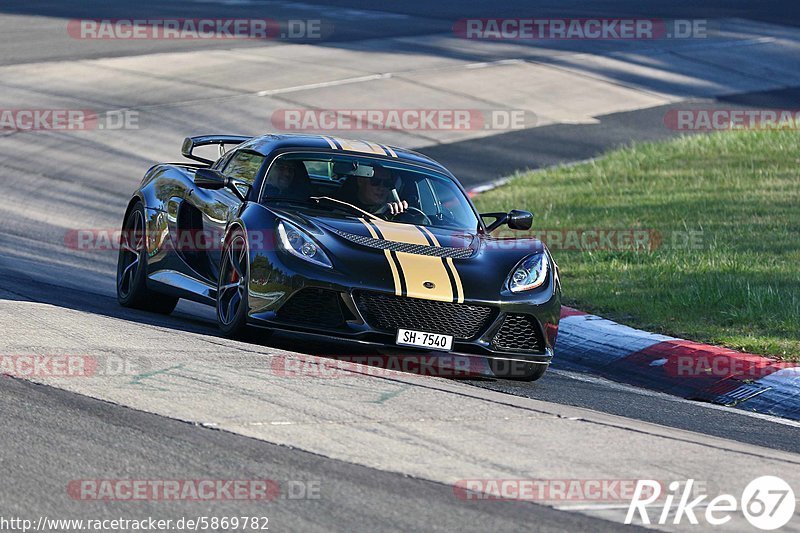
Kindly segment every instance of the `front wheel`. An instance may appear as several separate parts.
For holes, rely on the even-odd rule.
[[[146,284],[147,269],[145,214],[144,205],[138,201],[124,222],[120,240],[116,286],[117,290],[118,301],[122,306],[165,314],[171,313],[177,305],[178,298],[158,293],[149,289]]]
[[[248,306],[249,257],[245,235],[241,230],[235,230],[227,239],[223,251],[217,293],[217,318],[220,329],[224,335],[231,337],[243,337],[246,331]]]

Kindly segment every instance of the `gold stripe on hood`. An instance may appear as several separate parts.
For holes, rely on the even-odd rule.
[[[389,250],[383,250],[388,263],[390,267],[393,278],[395,290],[395,294],[399,296],[402,295],[401,284],[398,269],[393,259]],[[380,238],[370,223],[363,219],[358,219],[365,225],[373,239],[378,239]]]
[[[393,253],[398,261],[400,268],[400,274],[405,282],[405,295],[409,297],[450,302],[454,300],[453,286],[443,259],[439,257],[423,255],[398,251]],[[418,245],[431,246],[422,229],[414,225],[389,222],[379,219],[370,221],[377,229],[385,240]]]
[[[464,295],[462,283],[458,272],[451,257],[445,257],[443,259],[452,276],[456,291],[455,300],[459,303],[464,303]],[[442,247],[435,235],[422,225],[420,229],[425,232],[436,247]]]

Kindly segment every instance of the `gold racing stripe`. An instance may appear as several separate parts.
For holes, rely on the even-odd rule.
[[[462,283],[458,272],[455,266],[451,257],[444,258],[446,263],[449,267],[454,278],[456,287],[456,300],[459,304],[464,302],[464,293]]]
[[[387,155],[387,153],[380,147],[364,141],[356,140],[350,140],[336,137],[332,137],[333,140],[337,142],[341,146],[343,150],[382,155]]]
[[[374,153],[382,155],[389,155],[384,146],[376,143],[374,143],[367,141],[361,141],[371,147],[374,152]]]
[[[337,145],[334,143],[332,139],[328,137],[323,135],[322,138],[329,144],[330,148],[334,149],[338,149]]]
[[[464,303],[464,295],[462,283],[458,272],[451,257],[442,258],[450,272],[453,281],[455,285],[456,292],[455,293],[455,300],[459,303]],[[418,227],[427,234],[434,246],[441,247],[440,243],[433,233],[429,231],[425,226]]]
[[[398,157],[396,153],[392,148],[387,145],[378,145],[382,147],[391,157],[396,158]]]
[[[405,296],[431,300],[452,302],[454,298],[453,286],[442,258],[396,251],[395,255],[400,265],[400,270],[405,282]],[[375,225],[382,235],[384,239],[404,243],[431,246],[422,230],[415,225],[394,223],[379,219],[375,219],[370,222]],[[423,285],[427,282],[434,283],[433,288],[427,288]]]
[[[320,135],[333,149],[339,149],[364,153],[368,153],[396,158],[398,157],[395,151],[387,145],[361,140],[353,140],[335,137]]]
[[[401,283],[397,267],[396,266],[389,250],[384,250],[384,254],[390,267],[392,273],[395,289],[395,294],[401,297],[402,293]],[[369,222],[363,219],[359,219],[366,227],[373,239],[378,239],[380,238]]]

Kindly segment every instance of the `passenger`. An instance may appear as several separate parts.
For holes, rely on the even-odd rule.
[[[295,161],[283,159],[278,159],[272,165],[266,178],[265,196],[270,197],[286,197],[301,200],[306,200],[309,194],[310,186],[309,178],[305,166],[302,161]]]

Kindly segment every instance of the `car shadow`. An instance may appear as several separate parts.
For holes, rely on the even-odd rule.
[[[261,328],[250,327],[240,341],[258,347],[265,348],[264,355],[270,355],[269,348],[334,359],[349,365],[365,365],[383,370],[379,375],[391,375],[395,372],[405,372],[426,376],[462,380],[494,380],[487,359],[479,356],[464,356],[439,352],[424,352],[386,347],[367,346],[356,343],[331,339],[321,339],[316,335],[307,335],[284,332],[265,333]],[[47,282],[27,276],[23,272],[5,272],[0,278],[0,301],[25,301],[50,305],[136,323],[188,333],[222,337],[216,325],[213,307],[182,300],[172,315],[165,315],[121,307],[114,296],[86,289],[78,289]]]

